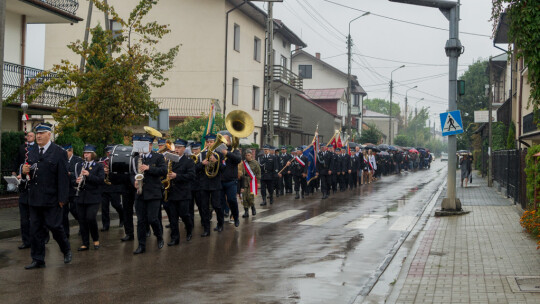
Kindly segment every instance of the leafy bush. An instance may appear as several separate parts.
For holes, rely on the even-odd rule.
[[[17,164],[14,163],[16,157],[18,153],[19,146],[25,142],[24,132],[15,132],[12,131],[8,132],[2,132],[1,155],[1,166],[3,171],[11,170],[12,171],[16,171]]]
[[[537,157],[533,157],[533,155],[540,152],[540,145],[536,145],[529,148],[526,158],[526,163],[525,172],[527,177],[526,180],[526,186],[528,202],[527,209],[522,216],[521,221],[521,225],[530,233],[540,238],[540,214],[538,213],[539,203],[535,201],[534,193],[540,186],[540,159]],[[540,249],[540,239],[538,243]],[[540,197],[536,199],[540,201]]]
[[[56,137],[55,143],[61,146],[67,145],[68,144],[72,144],[75,156],[76,155],[77,155],[81,156],[85,144],[84,142],[80,137],[76,136],[76,132],[75,128],[64,128],[60,134]]]
[[[523,228],[529,233],[537,238],[538,238],[537,245],[537,249],[540,249],[540,217],[537,211],[538,210],[528,210],[523,213],[523,214],[520,220],[520,223]]]
[[[201,117],[189,117],[171,129],[171,136],[175,138],[181,138],[187,140],[201,141],[204,131],[208,121],[208,115],[201,113]],[[225,122],[221,114],[217,113],[215,118],[215,122],[213,132],[225,129]]]
[[[515,138],[515,125],[512,121],[509,126],[508,131],[506,146],[506,149],[514,149],[516,148],[515,143],[516,139]]]
[[[493,124],[492,125],[492,147],[494,151],[501,150],[505,149],[506,147],[508,130],[505,124],[501,122],[497,122]]]
[[[408,147],[410,147],[414,145],[414,138],[404,134],[399,134],[401,135],[397,135],[394,141],[395,144],[399,146]]]

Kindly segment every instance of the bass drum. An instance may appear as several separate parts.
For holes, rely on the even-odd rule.
[[[117,145],[113,147],[111,155],[110,166],[112,174],[130,174],[131,170],[131,166],[132,154],[133,147],[121,145]]]

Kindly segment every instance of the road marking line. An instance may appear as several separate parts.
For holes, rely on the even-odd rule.
[[[275,223],[300,214],[306,212],[305,210],[288,210],[281,212],[261,219],[257,219],[253,222],[258,222]]]
[[[324,213],[299,223],[299,225],[320,226],[328,222],[342,214],[341,212],[324,212]]]
[[[369,215],[365,215],[359,219],[353,221],[346,225],[345,228],[352,229],[367,229],[379,219],[383,217],[383,215],[373,214]]]
[[[416,216],[400,216],[394,223],[389,229],[389,230],[406,231],[407,231],[411,229],[411,224],[416,220]]]

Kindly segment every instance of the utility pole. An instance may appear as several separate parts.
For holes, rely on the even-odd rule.
[[[389,126],[388,141],[388,145],[391,145],[392,141],[391,142],[392,134],[392,110],[393,82],[393,72],[397,70],[405,67],[405,65],[403,65],[395,69],[391,72],[390,85],[390,97],[389,116]]]
[[[410,87],[407,91],[406,89],[405,100],[405,116],[404,114],[405,127],[409,126],[408,125],[408,91],[412,90],[417,88],[419,86],[415,86],[411,88]]]
[[[88,44],[90,27],[91,26],[91,22],[93,6],[93,0],[89,0],[89,4],[86,22],[86,26],[84,36],[84,44]],[[84,56],[81,56],[80,67],[81,68],[79,68],[81,72],[84,72],[85,66],[85,60]],[[81,93],[81,90],[80,86],[77,86],[77,90],[76,94],[78,97]],[[78,99],[76,99],[76,102],[78,102]]]
[[[274,61],[273,42],[273,2],[268,2],[267,34],[267,96],[268,105],[267,114],[268,118],[267,122],[268,126],[267,139],[267,143],[271,145],[273,144],[274,132],[274,92],[272,88],[273,70]]]
[[[0,70],[0,88],[4,87],[3,86],[3,76],[4,56],[5,34],[5,30],[6,0],[0,0],[0,67],[2,67]],[[3,97],[0,97],[0,128],[1,130],[2,123]],[[0,131],[0,156],[1,154],[1,140],[2,140]],[[2,168],[0,163],[0,173]]]
[[[493,161],[492,152],[492,93],[491,86],[492,80],[491,61],[490,57],[488,68],[489,84],[486,86],[488,90],[488,187],[493,187],[492,175],[493,171],[492,170],[493,166],[492,159]]]

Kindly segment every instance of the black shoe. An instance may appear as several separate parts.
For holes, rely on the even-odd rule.
[[[235,227],[239,227],[240,223],[241,222],[237,219],[235,219],[234,222]]]
[[[151,236],[151,232],[149,230],[147,233],[146,231],[146,236],[147,238]]]
[[[145,252],[145,247],[144,247],[140,245],[139,245],[137,249],[132,253],[135,254],[141,254]]]
[[[302,192],[301,197],[303,200],[304,197],[304,193]]]
[[[210,231],[204,231],[201,235],[201,237],[206,237],[210,236]]]
[[[123,242],[129,241],[133,241],[134,240],[134,236],[132,235],[126,235],[120,240]]]
[[[229,212],[224,212],[224,217],[226,217],[224,218],[229,217]]]
[[[25,249],[32,247],[30,246],[32,245],[27,244],[23,244],[19,246],[18,245],[18,249],[22,249],[20,250]]]
[[[96,242],[94,242],[94,249],[97,250],[100,248],[100,244],[98,241],[96,245]]]
[[[78,248],[77,251],[80,251],[78,252],[83,251],[88,251],[89,249],[89,247],[87,246],[82,246]]]
[[[164,227],[166,228],[170,228],[170,224],[168,224]]]
[[[223,226],[221,225],[219,225],[215,227],[214,230],[214,231],[221,232],[223,231]]]
[[[192,232],[188,232],[186,236],[186,240],[189,241],[192,239]]]
[[[295,199],[299,199],[300,198],[298,190],[297,192],[296,190]]]
[[[259,205],[262,206],[266,206],[266,204],[267,206],[266,201],[262,200],[264,201]]]
[[[329,197],[326,195],[327,194],[323,195],[322,199],[326,199]]]
[[[64,255],[64,262],[65,264],[69,264],[72,260],[72,255],[71,251],[69,251],[65,254]]]
[[[253,206],[251,207],[252,213],[252,215],[255,216],[256,215],[256,211],[255,206]]]
[[[249,209],[248,208],[244,208],[245,212],[242,216],[244,218],[248,218],[249,216],[249,212],[248,211]]]
[[[169,246],[179,245],[179,240],[172,240],[168,243],[166,244]]]
[[[276,197],[279,197],[280,195],[277,191],[276,193]]]
[[[45,268],[46,266],[44,262],[42,262],[32,261],[32,263],[26,266],[25,265],[25,269],[30,270],[30,269]]]
[[[272,206],[273,202],[273,197],[271,197],[270,199],[270,203]]]
[[[100,229],[101,232],[105,232],[109,230],[109,227],[104,227]]]
[[[44,243],[47,244],[49,243],[50,237],[47,233],[47,235]]]
[[[124,226],[124,222],[122,221],[120,222],[118,227],[123,227]]]
[[[163,248],[164,244],[164,242],[163,238],[159,237],[157,242],[158,248],[159,249]]]

